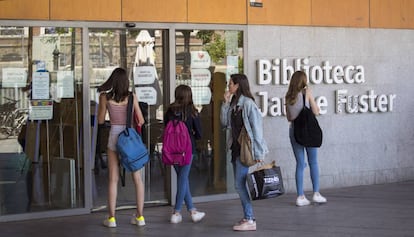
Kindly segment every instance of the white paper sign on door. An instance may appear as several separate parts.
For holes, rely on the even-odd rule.
[[[209,87],[192,87],[193,101],[195,105],[205,105],[210,104],[211,98],[212,96],[211,91]]]
[[[191,69],[191,86],[194,87],[204,87],[209,85],[211,80],[211,74],[210,70],[206,69]]]
[[[135,91],[138,98],[138,101],[142,102],[146,102],[149,105],[155,105],[157,100],[157,91],[152,87],[136,87]]]
[[[191,68],[209,68],[211,64],[211,60],[210,56],[207,51],[191,51]]]
[[[49,73],[47,72],[35,72],[33,73],[32,86],[32,99],[36,100],[39,99],[49,99],[50,95],[49,94],[49,88],[50,82]]]
[[[137,85],[146,85],[154,83],[156,76],[155,66],[137,66],[135,67],[134,68],[134,84]]]
[[[2,71],[2,86],[3,88],[20,87],[24,87],[26,86],[27,76],[26,70],[23,68],[4,68]]]
[[[32,120],[49,120],[53,118],[53,101],[51,100],[32,100],[31,102],[30,100],[29,113],[29,119]]]
[[[60,98],[74,98],[74,82],[73,71],[58,71],[57,74],[57,97]]]

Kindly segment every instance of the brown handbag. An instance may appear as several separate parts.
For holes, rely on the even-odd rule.
[[[240,134],[238,138],[238,141],[240,145],[240,160],[242,164],[249,167],[250,166],[252,166],[256,164],[256,162],[253,157],[252,144],[251,140],[244,126],[243,126],[241,130]]]

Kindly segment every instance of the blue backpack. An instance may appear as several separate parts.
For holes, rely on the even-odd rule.
[[[187,165],[191,163],[192,153],[192,144],[191,139],[186,125],[182,120],[173,119],[175,120],[170,120],[164,130],[163,137],[162,156],[162,160],[164,164],[169,165],[177,165],[182,166]]]
[[[126,170],[130,172],[134,172],[142,168],[149,160],[149,156],[147,148],[143,142],[140,135],[137,133],[136,129],[131,127],[131,124],[133,97],[131,93],[128,100],[127,113],[127,121],[126,128],[119,134],[118,139],[116,146],[120,159],[121,166]]]

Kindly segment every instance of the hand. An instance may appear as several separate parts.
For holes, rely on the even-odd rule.
[[[231,97],[231,93],[228,91],[227,90],[224,94],[224,100],[227,104],[229,102]]]

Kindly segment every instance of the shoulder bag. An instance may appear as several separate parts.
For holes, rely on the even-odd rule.
[[[305,105],[305,94],[303,94],[303,107],[297,118],[293,122],[294,133],[294,137],[297,143],[306,147],[320,147],[322,143],[322,131],[316,118],[314,114],[311,109],[307,108]]]
[[[256,163],[253,157],[252,143],[250,138],[244,125],[241,130],[240,134],[238,138],[238,141],[240,145],[240,160],[243,165],[248,166],[248,167],[256,164]]]

